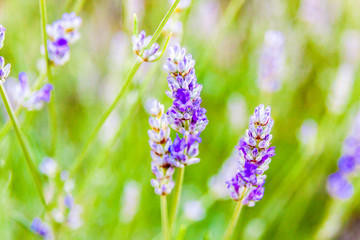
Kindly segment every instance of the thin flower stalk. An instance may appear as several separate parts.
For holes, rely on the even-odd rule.
[[[119,103],[127,91],[133,79],[133,78],[143,61],[141,58],[138,58],[133,65],[128,74],[123,85],[122,86],[116,97],[110,106],[106,110],[103,114],[99,121],[91,133],[77,159],[76,160],[71,172],[73,173],[77,171],[82,164],[89,147],[96,138],[100,129],[107,119],[111,113]],[[155,31],[152,37],[144,50],[149,49],[149,47],[153,45],[158,38],[168,20],[174,12],[180,0],[176,0],[170,8],[164,17]]]
[[[236,206],[234,212],[227,229],[224,236],[223,240],[227,240],[231,238],[236,227],[243,205],[241,201],[238,201],[236,204]]]

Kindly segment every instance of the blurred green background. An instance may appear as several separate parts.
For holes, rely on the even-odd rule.
[[[211,178],[219,172],[223,164],[231,156],[237,142],[245,133],[252,110],[261,103],[272,106],[272,116],[275,121],[272,143],[277,149],[267,174],[265,197],[252,208],[244,208],[233,239],[312,239],[327,218],[336,218],[335,224],[329,228],[329,236],[338,239],[360,239],[359,225],[360,219],[357,197],[360,193],[360,185],[355,186],[355,196],[346,201],[331,200],[326,190],[326,177],[336,170],[337,159],[341,156],[342,146],[359,106],[360,82],[356,63],[351,85],[345,94],[349,98],[336,112],[328,108],[334,91],[343,86],[340,69],[348,50],[357,56],[360,50],[343,40],[349,29],[359,34],[360,20],[359,16],[360,2],[355,0],[316,0],[310,11],[314,18],[303,16],[308,1],[288,0],[245,0],[243,6],[239,0],[193,0],[190,6],[173,16],[183,23],[182,33],[175,33],[171,42],[179,41],[193,55],[198,82],[203,84],[202,97],[210,123],[201,135],[203,141],[200,146],[200,163],[186,168],[184,186],[177,232],[179,239],[220,239],[233,211],[235,203],[219,194]],[[61,239],[161,239],[160,203],[151,186],[150,151],[147,132],[148,128],[147,99],[156,98],[168,108],[172,102],[164,93],[167,88],[166,73],[162,68],[165,56],[159,61],[141,66],[125,99],[107,121],[89,152],[75,179],[74,201],[83,207],[83,226],[77,230],[61,229]],[[77,14],[82,17],[81,39],[71,47],[71,60],[64,66],[54,69],[56,105],[59,132],[56,160],[62,170],[70,169],[77,155],[105,108],[111,103],[136,57],[131,48],[132,16],[134,12],[139,16],[139,28],[151,35],[170,6],[168,0],[111,0],[103,1],[85,0],[83,8]],[[0,142],[0,239],[38,239],[28,228],[33,218],[41,215],[43,210],[17,140],[12,130]],[[37,1],[13,0],[0,0],[0,24],[7,28],[5,44],[0,54],[12,65],[11,76],[15,78],[21,70],[27,72],[32,82],[39,76],[42,66],[40,50],[41,40],[39,7]],[[286,61],[279,91],[267,93],[261,91],[257,83],[259,60],[266,30],[280,30],[285,38]],[[30,142],[38,165],[49,154],[50,146],[47,105],[42,111],[24,112],[18,117]],[[52,22],[73,6],[72,1],[47,0],[48,22]],[[301,127],[306,119],[312,119],[309,137],[301,142]],[[194,210],[185,203],[195,200],[200,206]],[[5,110],[1,107],[2,124],[8,119]],[[166,37],[164,33],[158,42],[162,43]],[[126,194],[135,195],[127,201]],[[332,84],[339,78],[337,88]]]

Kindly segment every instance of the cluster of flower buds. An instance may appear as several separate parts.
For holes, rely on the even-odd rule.
[[[172,144],[170,136],[170,129],[168,123],[168,119],[166,114],[164,114],[164,106],[155,100],[154,100],[150,108],[150,112],[152,116],[149,118],[149,122],[151,129],[147,131],[150,139],[149,142],[151,149],[151,156],[153,160],[151,164],[152,166],[152,171],[156,178],[151,180],[151,184],[155,189],[155,193],[159,195],[166,195],[170,193],[174,186],[174,181],[173,183],[172,177],[174,170],[170,160],[170,154],[169,149]]]
[[[83,222],[81,217],[82,211],[82,206],[75,204],[74,199],[71,193],[74,187],[74,181],[69,176],[69,172],[65,171],[59,173],[58,169],[58,165],[54,159],[45,156],[39,167],[40,172],[48,177],[48,185],[45,189],[45,197],[47,202],[49,203],[53,201],[56,203],[48,205],[53,207],[50,211],[49,222],[54,222],[58,224],[63,224],[69,228],[75,230],[82,226]],[[34,232],[41,236],[45,239],[53,239],[53,235],[52,231],[51,226],[42,221],[40,218],[34,218],[32,223],[31,228]],[[62,189],[58,195],[54,196],[54,195],[56,189]],[[56,181],[56,179],[60,179],[62,181]]]
[[[246,132],[246,137],[241,139],[238,147],[236,147],[239,151],[240,159],[239,161],[240,165],[239,170],[231,180],[227,182],[227,187],[230,193],[231,198],[237,201],[242,201],[242,204],[250,206],[254,206],[257,201],[261,200],[264,194],[264,187],[266,175],[263,173],[269,168],[269,164],[271,161],[271,157],[275,156],[275,147],[270,147],[272,136],[270,133],[274,122],[271,118],[271,108],[269,107],[265,108],[262,104],[255,108],[254,116],[253,114],[250,118],[249,128]]]
[[[277,90],[281,87],[283,74],[284,70],[285,56],[285,38],[283,34],[278,31],[268,30],[265,34],[264,38],[264,42],[259,62],[258,77],[258,84],[259,88],[263,91],[269,92],[273,92]]]
[[[48,48],[49,60],[56,66],[60,65],[64,65],[70,58],[69,45],[75,43],[80,37],[79,28],[82,22],[81,18],[74,13],[64,13],[61,19],[56,21],[51,25],[47,25],[46,30],[50,40],[48,40]]]
[[[344,199],[348,199],[353,195],[354,191],[353,185],[350,181],[351,177],[357,174],[360,167],[360,138],[358,134],[360,130],[360,113],[358,113],[355,119],[355,121],[352,127],[351,132],[345,141],[343,147],[343,154],[338,162],[338,171],[330,175],[328,179],[327,185],[327,189],[330,195],[337,198]]]
[[[170,126],[175,130],[183,134],[188,131],[192,135],[199,134],[204,130],[208,122],[205,109],[200,107],[201,101],[202,101],[200,95],[202,89],[202,85],[197,83],[194,66],[195,62],[192,58],[192,54],[186,54],[186,48],[181,48],[179,44],[177,44],[172,48],[170,48],[170,56],[166,61],[164,68],[169,74],[167,79],[170,90],[166,91],[167,96],[173,100],[173,104],[169,109],[167,113],[170,122]]]
[[[28,110],[39,110],[43,107],[44,103],[50,101],[51,93],[53,89],[53,85],[49,84],[45,84],[40,90],[36,91],[31,91],[28,81],[28,75],[24,72],[20,72],[18,78],[19,82],[10,89],[9,88],[11,98],[13,98],[16,105],[24,108]]]
[[[150,48],[151,49],[146,49],[148,46],[151,40],[152,36],[147,36],[146,38],[146,34],[144,30],[142,30],[139,34],[138,36],[133,35],[132,38],[133,49],[134,53],[140,57],[143,61],[148,62],[152,62],[158,60],[158,58],[160,54],[160,52],[158,51],[160,47],[158,43],[154,43]]]
[[[6,29],[1,25],[0,26],[0,50],[3,46],[3,43],[5,39],[5,33]]]

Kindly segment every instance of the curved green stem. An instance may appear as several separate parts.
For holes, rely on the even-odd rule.
[[[79,156],[76,160],[73,168],[72,169],[72,173],[76,172],[79,167],[80,167],[89,147],[96,137],[103,124],[114,109],[119,103],[122,98],[125,94],[129,87],[132,81],[134,76],[142,63],[142,59],[138,58],[135,63],[130,70],[125,80],[125,82],[121,88],[118,94],[110,106],[105,111],[86,142]],[[158,27],[152,37],[150,42],[146,48],[152,45],[158,38],[165,25],[171,16],[174,12],[180,0],[176,0],[166,14],[160,23]]]
[[[166,195],[162,195],[160,196],[161,200],[161,216],[162,228],[163,240],[167,240],[170,239],[169,234],[169,226],[168,219],[167,206],[167,202]]]
[[[180,167],[179,172],[176,180],[175,189],[175,193],[171,211],[170,220],[170,230],[172,231],[175,225],[177,215],[180,201],[181,197],[181,194],[183,183],[185,168],[185,167],[181,168]]]
[[[4,87],[3,84],[0,84],[0,90],[1,96],[8,114],[12,123],[16,136],[21,146],[23,152],[25,156],[26,162],[30,170],[31,174],[33,178],[41,201],[45,208],[47,208],[47,207],[42,189],[41,179],[39,174],[34,165],[32,156],[30,150],[30,149],[26,141],[26,139],[18,124],[15,114],[11,106]]]
[[[233,215],[230,222],[224,235],[223,240],[226,240],[231,239],[232,236],[238,221],[242,208],[243,205],[242,205],[241,201],[238,201],[235,208]]]

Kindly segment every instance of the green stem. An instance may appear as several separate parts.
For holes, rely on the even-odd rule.
[[[163,240],[167,240],[170,239],[169,236],[169,226],[168,219],[167,206],[167,202],[166,195],[161,195],[161,216],[162,228]]]
[[[241,201],[238,201],[235,208],[233,215],[226,231],[224,235],[223,240],[227,240],[231,238],[232,236],[238,221],[242,208],[243,205],[242,205]]]
[[[130,70],[129,74],[127,76],[123,85],[115,99],[112,103],[106,110],[103,114],[96,126],[90,135],[83,148],[79,156],[75,162],[72,172],[76,172],[79,167],[80,167],[89,147],[96,137],[100,129],[105,122],[108,117],[114,109],[118,104],[126,92],[131,83],[134,76],[137,71],[142,63],[142,59],[138,58],[135,63]],[[165,25],[171,16],[174,12],[180,0],[176,0],[166,14],[160,23],[158,27],[151,38],[150,42],[146,48],[152,45],[158,38]]]
[[[90,136],[86,142],[79,156],[76,161],[72,171],[75,172],[80,167],[89,147],[96,137],[99,131],[111,113],[118,104],[125,93],[130,84],[131,83],[134,76],[140,66],[142,62],[139,58],[133,66],[130,71],[123,85],[115,99],[112,103],[106,110],[103,114],[93,131],[91,132]]]
[[[46,209],[47,207],[42,189],[41,179],[39,174],[34,165],[32,156],[31,155],[30,149],[26,141],[26,139],[18,124],[15,114],[10,104],[4,87],[3,84],[0,84],[0,90],[1,96],[8,114],[12,123],[17,138],[21,146],[23,152],[25,156],[26,162],[30,170],[32,176],[34,180],[37,190],[38,193],[42,203]]]
[[[181,194],[183,183],[185,168],[185,167],[181,168],[180,167],[179,172],[176,180],[175,189],[175,193],[171,211],[170,220],[170,230],[172,231],[174,228],[178,211],[180,201],[181,197]]]
[[[42,34],[44,49],[44,57],[46,64],[46,75],[49,83],[53,84],[53,80],[51,70],[51,65],[49,61],[48,55],[47,38],[46,27],[47,21],[46,0],[39,0],[40,9],[41,25]],[[57,134],[56,127],[56,119],[55,104],[55,100],[54,91],[52,91],[52,101],[50,101],[49,106],[49,111],[51,142],[51,150],[50,155],[55,156],[56,146],[56,132]]]

